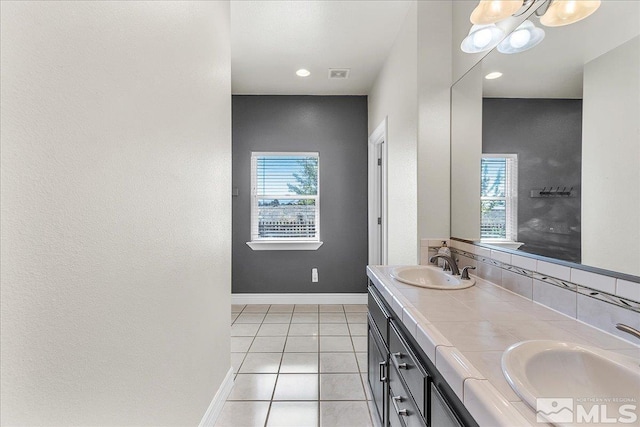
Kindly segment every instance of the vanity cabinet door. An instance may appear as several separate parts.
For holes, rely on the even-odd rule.
[[[386,426],[387,407],[388,395],[388,382],[387,378],[388,366],[388,353],[371,318],[369,318],[368,327],[368,380],[371,391],[373,402],[374,402],[381,425]]]
[[[431,427],[460,427],[462,426],[437,389],[434,384],[431,384],[431,402],[430,406],[431,414]]]

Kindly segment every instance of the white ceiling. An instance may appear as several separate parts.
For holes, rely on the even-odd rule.
[[[363,95],[368,93],[394,42],[409,9],[411,1],[339,1],[335,0],[315,1],[294,0],[288,1],[265,0],[261,1],[236,0],[231,2],[231,34],[232,90],[233,94]],[[350,77],[345,80],[328,80],[328,68],[350,68]],[[311,71],[311,77],[302,78],[295,75],[295,71],[303,67]]]
[[[504,74],[501,78],[494,80],[485,80],[483,88],[485,97],[540,98],[582,98],[582,79],[584,64],[640,34],[640,1],[632,0],[608,0],[602,2],[601,7],[592,15],[581,21],[571,25],[551,28],[542,26],[536,16],[530,19],[535,25],[545,30],[547,37],[537,46],[520,54],[505,55],[494,50],[482,61],[483,75],[493,71],[499,71]]]

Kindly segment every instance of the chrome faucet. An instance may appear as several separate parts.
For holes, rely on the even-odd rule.
[[[631,335],[639,339],[640,339],[640,331],[636,329],[625,324],[619,323],[617,323],[616,326],[617,329],[630,334]]]
[[[429,259],[429,263],[430,262],[435,264],[437,259],[442,259],[446,262],[445,263],[449,265],[451,269],[452,275],[459,275],[460,273],[456,262],[454,258],[451,256],[446,255],[442,254],[436,254]]]

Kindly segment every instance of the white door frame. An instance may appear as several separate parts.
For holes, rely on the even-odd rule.
[[[388,252],[387,247],[388,238],[387,215],[387,140],[388,136],[387,123],[388,120],[386,116],[369,137],[368,150],[368,221],[369,265],[386,265]],[[381,167],[378,163],[378,159],[381,159]],[[378,218],[381,218],[381,224],[378,223]]]

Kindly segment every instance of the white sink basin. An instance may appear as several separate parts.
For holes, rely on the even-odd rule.
[[[578,344],[547,340],[518,342],[505,351],[502,358],[502,370],[507,380],[515,392],[530,406],[536,411],[539,418],[558,426],[611,425],[611,421],[605,424],[606,419],[627,419],[627,424],[635,415],[636,419],[632,424],[640,422],[640,360],[597,348]],[[621,412],[621,407],[626,404],[634,405],[633,410],[627,409],[628,413]]]
[[[469,288],[475,284],[475,279],[463,280],[446,273],[434,266],[409,266],[396,268],[391,272],[392,277],[401,282],[420,287],[435,289],[446,289],[451,290]]]

